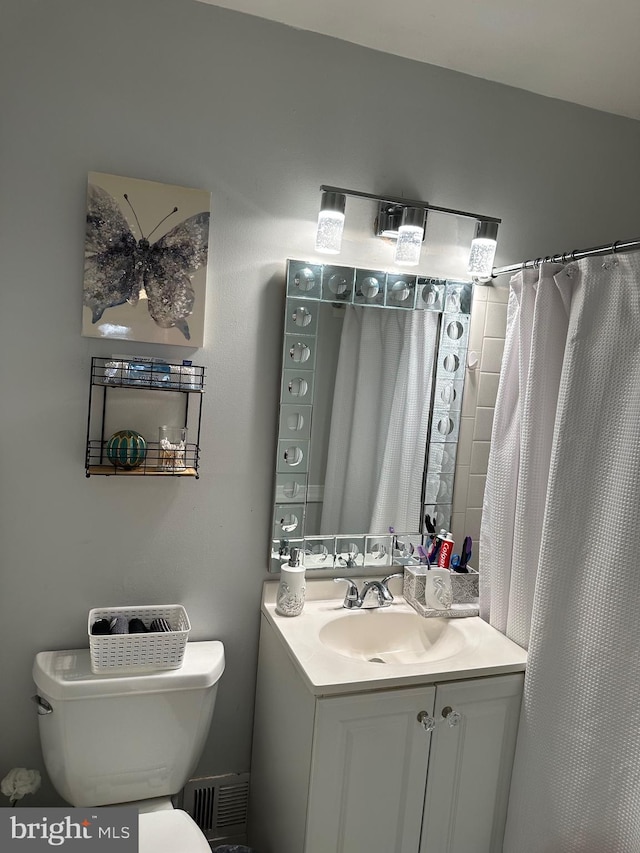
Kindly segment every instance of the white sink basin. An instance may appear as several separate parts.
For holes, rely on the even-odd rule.
[[[369,610],[348,610],[343,607],[344,588],[337,586],[332,578],[307,578],[306,602],[302,613],[293,619],[276,613],[277,581],[267,581],[264,588],[262,608],[265,638],[284,644],[291,660],[313,694],[320,697],[357,691],[419,686],[443,681],[525,670],[526,652],[477,616],[462,618],[423,618],[402,598],[402,579],[391,580],[390,587],[395,600],[389,607]]]
[[[324,646],[348,658],[380,664],[414,664],[426,661],[442,660],[456,655],[469,645],[469,638],[460,628],[455,619],[426,619],[414,612],[396,612],[390,608],[342,612],[320,628],[318,638]]]

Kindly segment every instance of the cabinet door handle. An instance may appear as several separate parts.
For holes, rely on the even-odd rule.
[[[417,720],[424,729],[425,731],[429,733],[433,731],[435,727],[435,720],[430,716],[429,712],[423,710],[419,712],[417,716]]]
[[[458,712],[452,709],[451,706],[447,706],[442,709],[442,715],[443,719],[446,719],[450,727],[456,727],[460,722],[462,715]]]

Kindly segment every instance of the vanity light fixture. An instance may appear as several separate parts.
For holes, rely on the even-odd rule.
[[[468,272],[476,279],[484,283],[491,279],[497,244],[498,222],[481,220],[476,225],[475,237],[472,242],[468,265]]]
[[[316,251],[334,254],[340,253],[346,201],[347,196],[379,202],[373,231],[378,237],[397,239],[394,261],[398,264],[415,266],[419,263],[421,246],[424,239],[427,213],[431,211],[463,218],[476,220],[476,233],[471,248],[468,271],[475,283],[486,283],[492,276],[498,228],[500,219],[479,214],[433,205],[427,202],[386,195],[382,196],[343,188],[321,185],[322,198],[316,240]]]
[[[340,253],[345,216],[346,195],[340,192],[328,191],[323,191],[317,227],[315,247],[318,252],[330,254],[336,254]]]
[[[414,266],[419,263],[422,244],[424,238],[426,218],[426,209],[418,207],[404,207],[402,215],[402,220],[399,230],[394,259],[395,263],[408,266]]]
[[[402,205],[380,202],[377,217],[374,224],[374,229],[377,236],[389,239],[397,239],[399,230],[402,223],[402,216],[404,208]]]

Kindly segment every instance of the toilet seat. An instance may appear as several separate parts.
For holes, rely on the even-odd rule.
[[[211,853],[211,848],[201,830],[193,820],[185,811],[176,809],[139,813],[139,853]]]

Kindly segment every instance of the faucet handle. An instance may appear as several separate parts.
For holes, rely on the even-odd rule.
[[[350,609],[357,605],[359,598],[358,588],[354,580],[347,577],[338,577],[333,579],[335,583],[343,581],[347,583],[348,585],[344,601],[343,606]]]
[[[388,583],[391,579],[398,578],[404,578],[404,572],[396,572],[388,575],[381,580],[381,585],[386,592],[389,597],[389,600],[393,601],[393,597],[388,587]]]

